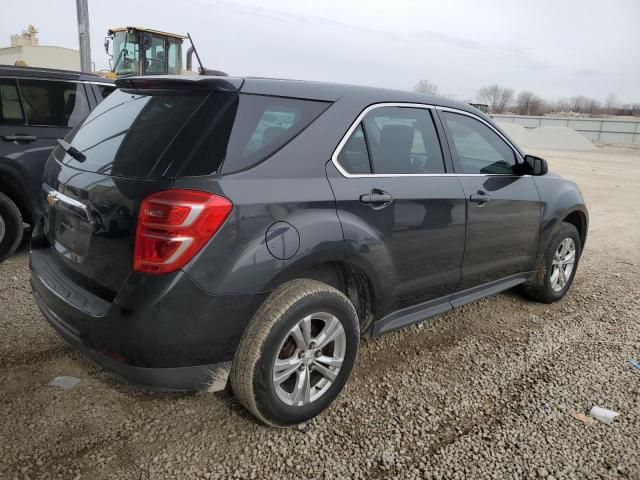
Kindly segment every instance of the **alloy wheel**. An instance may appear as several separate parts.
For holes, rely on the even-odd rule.
[[[566,285],[571,277],[574,268],[576,257],[576,246],[574,240],[571,238],[565,238],[559,245],[554,254],[551,266],[551,273],[549,280],[553,291],[560,292]]]
[[[318,312],[306,316],[296,323],[287,334],[279,348],[273,367],[272,381],[278,398],[288,406],[305,406],[319,399],[330,387],[339,373],[345,357],[347,341],[345,331],[341,323],[334,315],[324,312]]]

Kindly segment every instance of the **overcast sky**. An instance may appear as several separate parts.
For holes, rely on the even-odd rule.
[[[482,85],[497,83],[518,90],[529,89],[549,99],[583,94],[602,100],[613,91],[622,102],[640,102],[640,0],[538,0],[534,2],[507,0],[434,0],[317,0],[275,0],[268,2],[253,0],[89,0],[92,50],[92,59],[98,69],[108,66],[102,44],[108,27],[134,25],[192,35],[206,67],[224,70],[230,74],[310,79],[410,89],[423,77],[436,84],[440,93],[454,95],[461,100],[471,100]],[[13,9],[3,9],[0,21],[0,46],[9,46],[9,34],[20,32],[30,23],[38,27],[40,44],[77,48],[75,0],[21,0],[12,3]]]

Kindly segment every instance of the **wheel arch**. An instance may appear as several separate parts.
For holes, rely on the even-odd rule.
[[[316,280],[332,286],[346,295],[353,304],[358,314],[360,325],[361,334],[367,335],[379,308],[380,293],[376,288],[369,275],[361,268],[351,263],[341,260],[331,260],[311,264],[303,262],[293,265],[281,272],[268,283],[268,290],[274,290],[279,286],[293,279],[304,278]]]
[[[17,206],[25,222],[33,225],[34,218],[37,216],[33,203],[28,194],[30,190],[21,179],[19,174],[12,168],[5,165],[0,165],[0,191],[10,198]]]
[[[566,214],[562,220],[564,222],[574,225],[578,231],[580,237],[581,249],[584,249],[584,245],[585,246],[588,227],[588,219],[586,213],[578,209],[575,209]]]

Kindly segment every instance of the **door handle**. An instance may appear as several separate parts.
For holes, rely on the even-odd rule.
[[[380,205],[381,204],[388,204],[393,201],[393,197],[386,192],[380,191],[376,191],[374,190],[367,194],[360,195],[360,202],[366,204]]]
[[[12,135],[2,136],[1,138],[5,141],[30,142],[37,140],[37,137],[32,135],[27,135],[15,134],[17,135]]]
[[[490,201],[490,195],[489,195],[482,191],[479,191],[475,194],[470,195],[470,201],[476,203],[480,206],[482,206],[488,202]]]

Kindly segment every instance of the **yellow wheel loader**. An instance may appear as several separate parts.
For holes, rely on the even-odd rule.
[[[106,78],[116,79],[124,76],[182,74],[206,73],[189,34],[187,36],[150,29],[128,26],[110,29],[104,43],[106,53],[110,56],[110,71],[105,73]],[[187,52],[186,69],[182,69],[182,44],[188,38],[191,44]],[[192,56],[194,52],[200,65],[199,72],[192,72]],[[226,75],[223,72],[206,70],[208,74]]]

